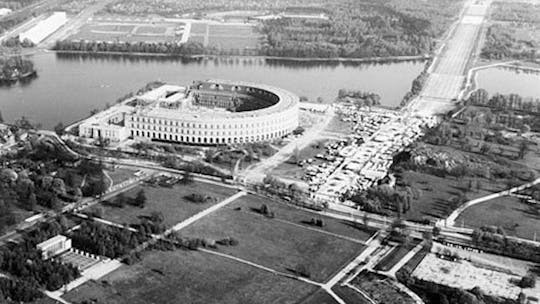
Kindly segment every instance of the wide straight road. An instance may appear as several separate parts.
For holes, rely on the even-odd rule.
[[[427,116],[435,114],[442,114],[452,109],[464,86],[465,80],[469,64],[476,55],[477,43],[480,39],[481,30],[485,22],[491,0],[474,0],[466,2],[461,18],[458,20],[434,61],[432,65],[427,79],[424,88],[419,97],[410,103],[408,110],[413,113]]]

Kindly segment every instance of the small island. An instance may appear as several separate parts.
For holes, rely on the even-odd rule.
[[[32,61],[24,58],[21,56],[13,56],[9,57],[0,57],[0,85],[11,84],[15,82],[20,81],[26,80],[36,76],[37,74]]]

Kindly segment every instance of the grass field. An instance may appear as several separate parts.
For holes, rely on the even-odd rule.
[[[208,47],[214,47],[221,50],[233,50],[256,49],[259,45],[259,40],[261,39],[262,35],[256,32],[255,27],[249,25],[229,24],[225,23],[221,24],[214,24],[198,23],[192,23],[190,34],[189,41],[193,41],[205,43],[206,40]],[[207,39],[204,38],[208,35]]]
[[[533,239],[535,232],[540,238],[540,215],[536,214],[534,210],[534,206],[520,202],[520,200],[514,197],[502,197],[473,206],[465,210],[456,220],[456,225],[461,226],[463,222],[465,227],[476,228],[483,226],[498,226],[502,227],[508,235],[529,239]]]
[[[319,289],[318,291],[314,293],[309,297],[300,303],[298,304],[337,304],[336,300],[325,291],[323,289]]]
[[[272,211],[276,213],[276,218],[270,219],[253,211],[251,207],[258,208],[262,205],[252,197],[244,198],[204,218],[181,231],[181,235],[214,239],[221,239],[227,237],[233,237],[239,241],[239,245],[232,247],[220,247],[219,251],[283,272],[292,271],[300,265],[306,267],[311,274],[310,278],[321,282],[326,280],[348,261],[360,253],[365,248],[362,244],[338,237],[315,229],[299,222],[312,219],[310,214],[294,214],[287,218],[282,217],[285,212],[272,202],[264,201]],[[352,233],[358,230],[344,225],[338,228],[338,223],[329,224],[326,228],[334,233],[338,231]],[[359,232],[359,237],[367,237],[366,233]]]
[[[121,224],[125,223],[130,224],[139,223],[139,216],[149,215],[154,211],[158,211],[162,213],[164,217],[164,224],[169,227],[188,218],[193,215],[234,194],[237,190],[211,184],[196,182],[186,185],[177,185],[172,188],[144,186],[139,186],[126,192],[125,195],[133,198],[140,189],[144,189],[147,198],[147,202],[144,208],[127,205],[123,208],[114,207],[102,204],[104,210],[103,215],[104,219],[112,221]],[[203,203],[192,203],[183,197],[193,193],[198,193],[212,196],[216,201]]]
[[[137,171],[128,169],[120,168],[116,168],[113,170],[107,170],[108,175],[110,176],[113,181],[113,184],[118,184],[122,183],[122,182],[135,177],[134,174]]]
[[[116,304],[138,304],[157,303],[161,304],[198,303],[216,304],[257,303],[265,304],[300,303],[318,289],[303,282],[274,275],[249,266],[220,257],[200,252],[177,250],[168,252],[154,251],[146,252],[141,262],[132,266],[125,266],[108,275],[97,282],[90,282],[66,294],[64,298],[73,303],[79,303],[84,300],[95,300],[99,303]]]
[[[413,199],[411,203],[411,208],[402,217],[408,220],[415,220],[419,221],[425,218],[439,218],[447,216],[451,211],[447,207],[451,198],[457,196],[463,189],[461,188],[460,181],[452,177],[443,178],[432,175],[419,172],[407,171],[403,173],[402,179],[410,183],[412,188],[420,189],[421,193],[419,199]],[[479,179],[482,186],[481,190],[466,191],[467,198],[472,199],[486,195],[496,191],[503,190],[496,184],[491,184],[486,180]],[[490,191],[485,191],[486,187]]]
[[[165,42],[180,41],[185,24],[180,22],[157,22],[137,20],[121,20],[111,17],[109,18],[94,20],[87,23],[83,26],[74,34],[67,39],[74,40],[105,41],[140,42]]]
[[[267,198],[253,195],[248,195],[238,199],[231,208],[235,208],[240,207],[242,210],[247,211],[251,208],[259,208],[262,204],[266,204],[275,214],[275,219],[279,221],[285,221],[294,224],[301,224],[309,228],[322,230],[326,232],[333,233],[343,236],[353,238],[362,241],[367,241],[374,233],[374,231],[369,231],[355,226],[351,223],[328,217],[320,216],[316,214],[284,204],[275,202]],[[312,226],[305,224],[312,218],[321,218],[324,223],[324,227],[321,228]]]

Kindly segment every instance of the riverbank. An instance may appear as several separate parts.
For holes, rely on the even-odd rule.
[[[536,67],[534,63],[519,61],[521,60],[514,60],[512,61],[504,61],[493,63],[488,64],[475,67],[469,70],[467,80],[466,88],[466,92],[464,95],[463,100],[467,100],[472,93],[480,88],[478,84],[478,75],[480,71],[488,69],[497,68],[501,68],[511,70],[527,72],[535,74],[540,75],[540,67]]]
[[[180,55],[159,53],[123,52],[106,52],[102,51],[94,52],[79,51],[57,50],[50,50],[60,55],[100,56],[127,57],[146,57],[167,58],[176,59],[197,60],[201,60],[205,59],[209,60],[220,59],[249,59],[290,62],[309,63],[324,63],[328,62],[343,63],[387,63],[396,62],[419,61],[427,60],[431,58],[431,55],[408,56],[373,57],[363,58],[345,58],[341,57],[331,58],[322,58],[312,57],[308,58],[286,57],[255,55],[209,55],[205,54],[197,55]]]

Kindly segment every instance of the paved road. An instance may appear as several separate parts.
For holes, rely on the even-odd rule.
[[[171,228],[167,230],[164,234],[166,235],[174,231],[178,231],[193,223],[202,218],[210,214],[231,203],[237,199],[248,194],[244,191],[241,191],[213,206],[208,208],[201,212],[200,212],[193,216],[177,224]]]
[[[475,56],[475,49],[491,3],[491,0],[470,0],[466,2],[462,16],[455,25],[436,58],[430,68],[430,72],[420,96],[411,102],[406,108],[416,114],[429,116],[444,113],[452,109],[455,101],[459,96],[463,88],[466,77],[468,64]]]

